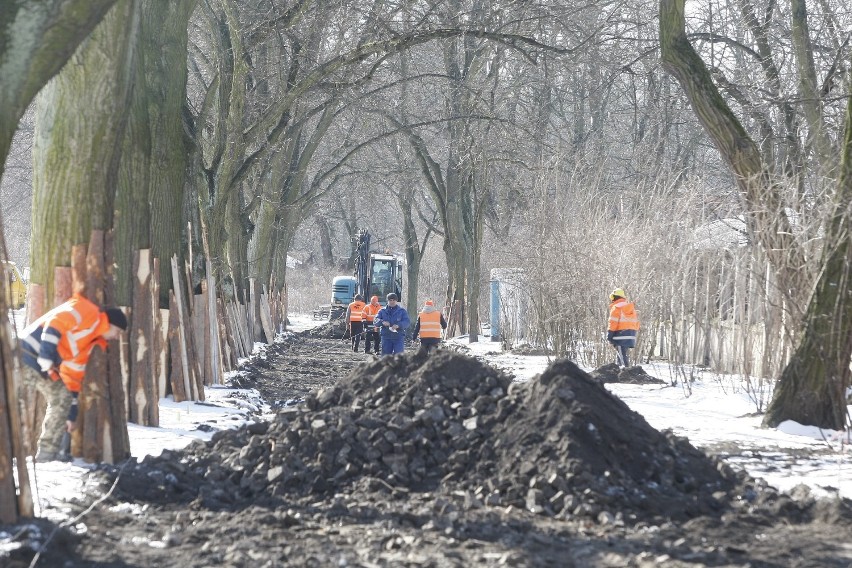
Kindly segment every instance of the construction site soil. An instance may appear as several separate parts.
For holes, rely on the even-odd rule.
[[[255,568],[285,566],[377,566],[744,567],[852,567],[852,507],[847,499],[816,500],[803,486],[785,495],[693,447],[687,440],[655,429],[602,386],[606,382],[655,382],[640,367],[624,370],[602,368],[590,376],[568,360],[557,360],[540,376],[522,383],[476,359],[445,348],[429,356],[416,353],[378,359],[351,351],[337,328],[331,326],[308,333],[290,334],[267,350],[267,356],[247,363],[236,386],[257,388],[275,411],[273,419],[215,433],[213,441],[93,471],[80,499],[68,500],[74,514],[101,500],[73,526],[59,529],[37,561],[39,566],[221,566]],[[26,528],[35,545],[56,527],[41,521]],[[7,559],[14,567],[30,565],[33,552],[24,550]]]

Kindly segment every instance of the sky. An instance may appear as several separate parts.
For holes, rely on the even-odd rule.
[[[666,381],[666,385],[606,385],[609,389],[659,430],[670,429],[700,448],[734,450],[728,462],[779,489],[788,490],[800,484],[808,485],[816,495],[852,497],[852,448],[848,433],[825,431],[791,422],[782,423],[778,429],[762,428],[754,404],[736,377],[699,373],[689,389],[670,385],[672,369],[663,362],[643,366],[648,374]],[[129,424],[131,454],[140,460],[147,455],[159,455],[163,449],[180,449],[196,439],[209,440],[215,431],[244,424],[250,411],[259,410],[267,416],[270,412],[256,390],[206,386],[206,400],[202,403],[187,402],[176,403],[169,397],[160,400],[160,427],[154,428]],[[68,520],[70,510],[64,499],[77,494],[90,466],[78,458],[72,463],[56,462],[29,464],[37,516],[60,523]],[[550,364],[546,356],[525,356],[501,352],[499,343],[484,341],[471,344],[463,336],[452,340],[459,348],[512,374],[519,380],[529,380]],[[290,316],[293,332],[317,325],[310,315]],[[253,357],[265,358],[265,346],[257,343]],[[15,543],[4,544],[4,536],[0,533],[0,550]]]

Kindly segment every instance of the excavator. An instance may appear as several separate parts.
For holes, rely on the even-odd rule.
[[[371,234],[366,230],[362,228],[354,239],[356,252],[355,265],[353,276],[339,276],[334,278],[332,286],[332,295],[329,319],[333,320],[344,316],[347,307],[353,300],[355,295],[360,294],[367,303],[372,295],[378,296],[380,303],[385,306],[387,294],[394,292],[401,299],[402,287],[403,263],[401,259],[389,252],[371,252]]]

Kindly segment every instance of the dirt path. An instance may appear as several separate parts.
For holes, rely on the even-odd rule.
[[[39,562],[39,566],[227,566],[256,568],[278,566],[535,566],[617,567],[634,566],[849,567],[852,563],[850,503],[784,496],[708,457],[679,438],[657,432],[587,375],[569,363],[554,364],[540,379],[522,385],[473,359],[446,352],[430,359],[410,355],[377,361],[348,350],[348,342],[302,334],[270,347],[267,360],[249,364],[240,383],[257,388],[279,412],[273,421],[217,434],[210,444],[196,443],[185,449],[92,475],[99,486],[84,503],[70,503],[79,512],[119,477],[114,494],[84,517],[74,531],[62,531]],[[11,566],[28,566],[30,557],[13,557]]]

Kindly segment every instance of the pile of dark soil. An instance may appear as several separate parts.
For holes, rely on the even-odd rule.
[[[291,334],[267,349],[267,360],[253,361],[243,369],[245,385],[258,388],[267,400],[286,400],[273,421],[215,434],[213,441],[95,472],[79,496],[64,503],[76,517],[73,525],[57,531],[38,566],[232,566],[236,567],[371,566],[551,566],[591,568],[724,566],[741,568],[763,566],[848,568],[852,553],[840,536],[852,528],[849,500],[816,500],[802,489],[786,496],[700,453],[682,439],[656,431],[589,376],[567,361],[557,361],[540,378],[517,384],[495,369],[450,351],[373,360],[350,351],[346,341]],[[50,524],[9,531],[34,543],[45,542]],[[29,566],[33,556],[25,546],[1,561],[14,568]],[[89,511],[88,504],[104,494],[117,477],[117,489]]]
[[[591,376],[602,383],[643,384],[666,384],[664,381],[650,375],[640,366],[622,367],[614,363],[600,367],[592,372]]]
[[[347,332],[347,327],[345,321],[341,318],[337,318],[331,320],[328,322],[305,331],[299,333],[298,335],[330,339],[343,339]]]
[[[526,383],[512,383],[508,376],[472,358],[442,350],[430,358],[423,355],[387,358],[363,365],[334,386],[309,395],[303,406],[282,410],[272,423],[217,433],[210,445],[196,443],[179,456],[167,451],[158,458],[148,458],[126,472],[119,489],[128,494],[140,489],[150,496],[150,480],[158,481],[160,498],[166,501],[198,499],[208,509],[274,499],[323,499],[357,487],[410,492],[463,490],[471,507],[507,505],[558,518],[578,516],[652,522],[687,518],[724,509],[739,479],[684,440],[659,432],[567,359],[554,363],[542,376]],[[148,483],[137,483],[141,475]]]

